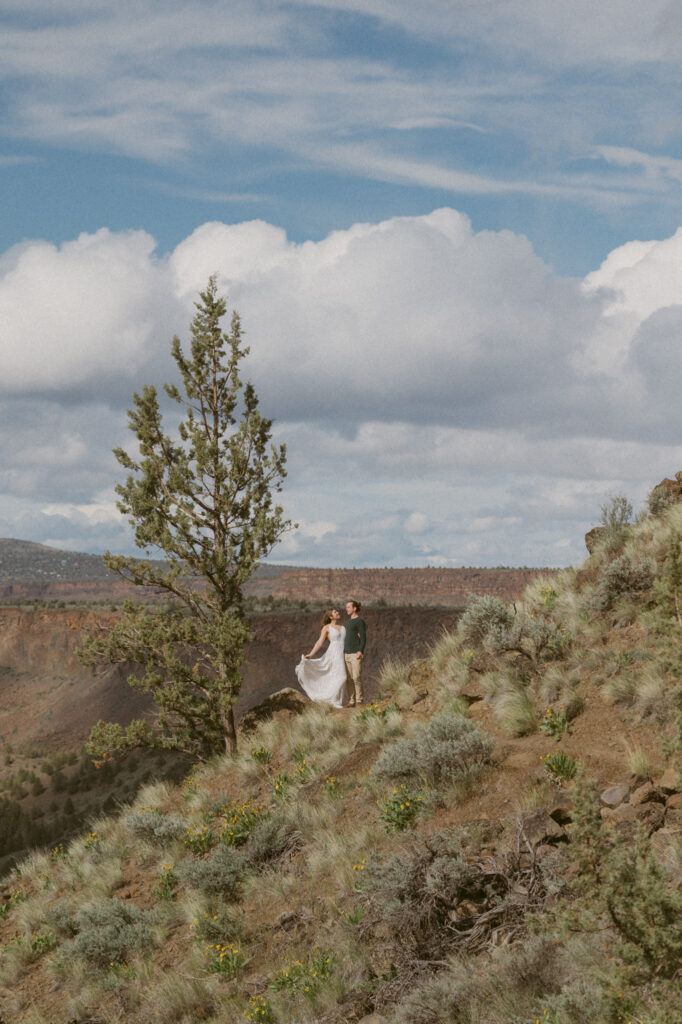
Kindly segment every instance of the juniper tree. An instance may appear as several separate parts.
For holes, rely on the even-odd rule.
[[[105,566],[127,581],[162,592],[169,599],[165,606],[127,602],[119,619],[86,640],[79,653],[86,663],[133,663],[137,668],[127,681],[152,695],[158,712],[153,722],[137,719],[126,728],[101,721],[92,730],[88,750],[95,757],[113,750],[134,747],[176,749],[201,758],[220,750],[236,751],[234,704],[242,683],[241,665],[250,634],[244,611],[243,588],[262,558],[291,525],[273,500],[285,476],[286,451],[271,443],[272,421],[261,416],[253,385],[242,382],[238,367],[249,349],[243,346],[240,318],[234,311],[228,335],[219,325],[228,308],[212,276],[198,303],[192,324],[190,355],[186,355],[177,336],[173,338],[171,350],[182,384],[163,385],[168,396],[182,408],[182,417],[173,437],[165,432],[158,394],[152,385],[135,394],[128,424],[136,438],[140,456],[133,458],[120,447],[113,454],[130,475],[116,487],[119,508],[134,528],[135,544],[145,552],[145,559],[105,554]],[[154,549],[162,549],[164,561],[148,560]]]

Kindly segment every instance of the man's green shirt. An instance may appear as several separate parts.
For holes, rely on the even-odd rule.
[[[349,619],[346,623],[346,632],[344,646],[344,654],[350,654],[364,652],[366,641],[366,626],[364,621],[360,616]]]

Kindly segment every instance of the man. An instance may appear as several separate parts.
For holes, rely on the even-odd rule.
[[[346,633],[344,645],[344,655],[348,682],[351,694],[349,706],[361,706],[363,702],[362,663],[366,641],[366,626],[364,621],[359,615],[361,604],[355,600],[351,599],[346,604],[345,609],[349,619],[346,625]]]

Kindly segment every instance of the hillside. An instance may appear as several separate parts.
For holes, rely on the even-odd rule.
[[[384,664],[375,701],[360,711],[334,711],[291,694],[283,711],[266,702],[244,722],[239,756],[195,767],[182,786],[149,784],[120,816],[102,817],[66,848],[32,855],[5,880],[1,908],[0,1002],[3,1024],[64,1024],[91,1021],[173,1024],[254,1020],[284,1024],[590,1024],[679,1024],[682,947],[682,664],[679,611],[682,592],[682,507],[676,504],[631,525],[616,523],[600,535],[585,566],[533,582],[513,607],[490,595],[472,602],[457,626],[418,656]]]

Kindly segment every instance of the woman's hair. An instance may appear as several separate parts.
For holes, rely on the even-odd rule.
[[[332,621],[333,616],[333,612],[337,610],[336,608],[330,608],[325,611],[323,616],[322,625],[323,627]]]

